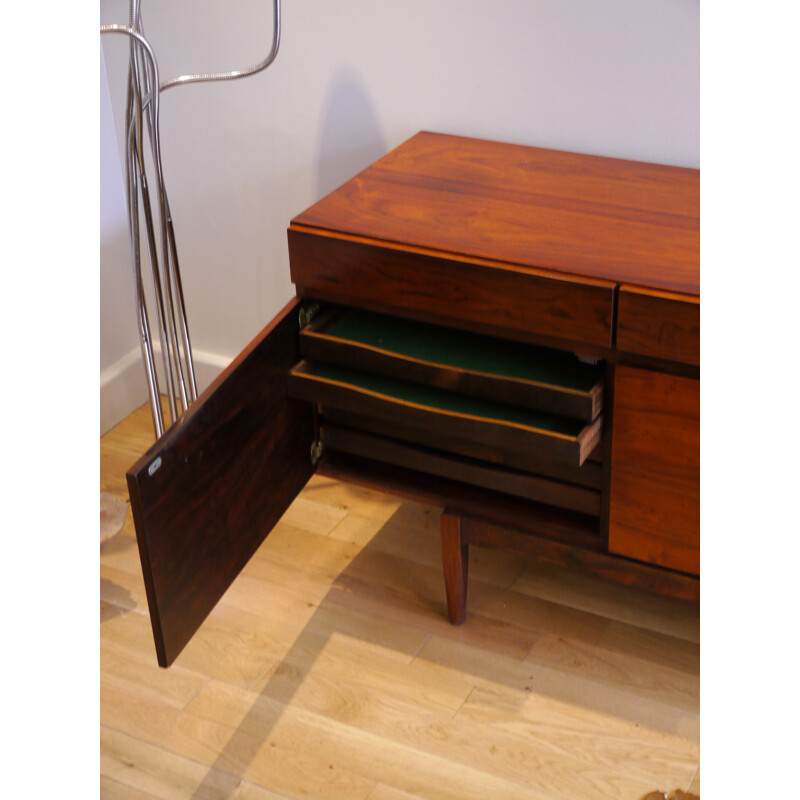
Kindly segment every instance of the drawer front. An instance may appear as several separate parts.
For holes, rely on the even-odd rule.
[[[401,434],[406,425],[430,431],[433,437],[442,432],[457,439],[471,441],[501,453],[505,451],[539,452],[543,457],[577,467],[583,463],[599,441],[602,428],[602,417],[588,423],[488,401],[470,396],[329,364],[300,362],[289,373],[289,394],[295,398],[378,418],[393,423]]]
[[[384,419],[364,413],[356,413],[350,409],[342,409],[331,406],[319,406],[325,422],[374,434],[384,439],[396,439],[464,457],[491,466],[505,467],[540,475],[573,484],[599,490],[603,485],[602,443],[598,444],[580,467],[551,459],[544,453],[521,448],[499,447],[454,434],[440,426],[433,427],[429,424],[415,424],[407,418],[403,419],[402,427],[398,427],[396,421]]]
[[[700,303],[697,297],[644,290],[635,287],[621,286],[619,294],[617,333],[617,348],[625,352],[695,365],[700,364]]]
[[[346,238],[290,227],[288,234],[291,276],[299,295],[489,333],[532,338],[546,342],[569,342],[571,347],[590,346],[606,348],[611,347],[614,283],[590,279],[570,279],[523,268],[477,261],[460,261],[413,250],[379,246],[352,238]]]
[[[300,352],[306,359],[337,364],[540,411],[590,422],[600,414],[603,400],[604,366],[582,363],[575,355],[430,324],[357,309],[334,308],[321,315],[300,332]]]
[[[614,553],[699,576],[700,527],[699,522],[700,423],[699,380],[619,366],[615,376],[610,495],[609,550]]]

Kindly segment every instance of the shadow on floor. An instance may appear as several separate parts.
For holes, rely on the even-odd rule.
[[[524,702],[525,693],[534,693],[641,724],[648,724],[646,702],[620,702],[622,691],[587,693],[585,679],[567,680],[559,669],[525,661],[526,656],[543,633],[558,641],[573,640],[582,648],[593,648],[611,623],[608,617],[508,589],[527,564],[506,559],[505,566],[493,560],[498,554],[472,547],[467,622],[457,629],[448,623],[438,547],[438,529],[425,522],[413,537],[413,557],[398,555],[397,536],[408,527],[408,514],[427,513],[437,522],[436,510],[405,503],[372,537],[338,575],[301,630],[285,657],[267,672],[258,697],[216,759],[205,779],[193,794],[194,800],[208,797],[220,788],[212,776],[216,770],[245,776],[264,745],[332,637],[338,633],[353,636],[353,623],[347,621],[347,613],[367,615],[391,625],[409,626],[439,640],[454,642],[463,647],[425,649],[426,662],[519,690],[519,703]],[[699,673],[699,648],[689,643],[669,667],[690,675]],[[639,647],[632,648],[624,637],[608,646],[621,653],[661,665],[664,653]],[[683,613],[692,605],[666,598],[653,598],[654,613]],[[615,602],[641,602],[646,593],[619,587]],[[498,673],[492,654],[508,657],[513,664],[507,675]],[[304,497],[313,496],[314,486],[305,490]]]

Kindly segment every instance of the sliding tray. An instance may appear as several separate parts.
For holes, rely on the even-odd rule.
[[[327,451],[344,453],[455,481],[596,517],[600,515],[600,491],[521,471],[509,469],[425,447],[374,435],[361,430],[342,427],[323,420],[320,430],[320,439]]]
[[[504,447],[500,448],[477,442],[470,438],[455,436],[437,427],[412,425],[408,419],[404,419],[401,426],[393,421],[319,404],[318,417],[323,425],[328,424],[361,431],[386,439],[397,439],[409,444],[430,448],[486,464],[488,468],[509,468],[594,489],[601,489],[603,485],[602,441],[600,441],[581,466],[562,463],[530,449]]]
[[[334,308],[315,319],[300,332],[300,352],[306,359],[345,366],[464,393],[588,422],[596,419],[603,407],[603,366],[581,362],[575,355],[358,309]]]
[[[577,466],[583,463],[600,438],[602,416],[589,423],[565,417],[561,417],[451,391],[336,365],[302,361],[291,370],[288,379],[289,394],[295,398],[380,418],[395,424],[401,439],[404,425],[427,428],[434,437],[439,432],[455,437],[467,439],[496,449],[529,450],[551,459]]]

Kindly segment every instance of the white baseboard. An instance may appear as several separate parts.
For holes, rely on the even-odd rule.
[[[148,396],[145,375],[141,360],[141,350],[137,347],[100,372],[100,435],[104,434],[133,411],[147,401]]]
[[[138,346],[100,373],[100,435],[102,435],[143,404],[148,402],[147,384],[140,349]],[[222,371],[232,359],[211,352],[194,350],[193,357],[198,393],[202,392]],[[159,343],[155,342],[153,347],[159,383],[162,394],[166,391]]]

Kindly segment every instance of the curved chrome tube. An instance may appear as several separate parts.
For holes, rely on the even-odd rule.
[[[264,70],[273,62],[277,55],[280,42],[281,27],[280,0],[273,0],[273,34],[270,52],[264,60],[258,64],[244,69],[225,72],[184,75],[169,79],[159,85],[162,92],[174,86],[198,82],[204,82],[232,80],[250,76]]]
[[[160,83],[157,63],[153,49],[144,36],[140,11],[140,0],[131,0],[129,25],[105,25],[100,27],[100,34],[117,33],[130,37],[130,57],[126,114],[126,176],[129,231],[136,297],[136,314],[154,428],[157,438],[163,434],[164,424],[143,284],[140,245],[139,201],[142,205],[153,293],[166,380],[171,421],[175,422],[190,402],[198,397],[173,225],[163,177],[159,127],[159,98],[162,91],[173,86],[191,83],[237,79],[258,73],[270,65],[276,57],[280,41],[280,0],[273,0],[274,19],[271,50],[265,59],[255,66],[230,72],[185,75]],[[154,166],[159,209],[161,258],[159,257],[144,158],[144,124],[146,120]]]
[[[180,354],[177,350],[175,307],[177,303],[181,330],[187,330],[184,340],[184,353],[190,378],[189,399],[194,400],[197,394],[190,348],[187,344],[188,333],[181,293],[175,302],[170,282],[170,260],[176,263],[174,236],[171,232],[171,219],[167,217],[167,238],[170,248],[164,251],[164,208],[168,206],[163,180],[157,179],[161,217],[162,245],[164,278],[159,276],[158,259],[149,192],[143,157],[142,118],[145,111],[150,137],[150,144],[156,163],[160,165],[160,144],[158,134],[158,102],[151,103],[152,86],[157,86],[157,69],[151,47],[147,59],[140,69],[138,53],[132,40],[126,123],[128,134],[128,147],[129,175],[132,179],[129,190],[130,200],[135,211],[135,223],[130,228],[137,252],[133,258],[138,259],[138,191],[140,187],[144,212],[153,291],[155,301],[164,368],[168,386],[167,396],[172,422],[178,418],[177,380],[180,390],[180,398],[184,409],[188,406],[187,395]],[[143,36],[141,21],[138,16],[138,3],[133,2],[131,9],[131,22],[137,33]],[[155,418],[161,413],[160,404],[152,410],[156,431],[160,430]],[[176,273],[172,281],[180,287],[180,276]],[[166,314],[164,299],[165,293],[168,299]],[[141,269],[135,260],[135,269]],[[153,76],[149,70],[155,66]],[[178,375],[173,365],[173,355]]]
[[[172,422],[177,418],[177,409],[172,388],[172,374],[165,330],[161,282],[157,277],[158,269],[152,217],[147,186],[142,143],[142,107],[139,76],[138,49],[132,44],[126,117],[127,129],[127,197],[130,234],[140,339],[147,378],[152,417],[157,437],[163,433],[163,419],[160,406],[158,380],[155,372],[146,306],[141,275],[141,259],[139,247],[139,226],[138,207],[140,192],[144,211],[154,292],[165,367],[170,385],[169,399]],[[142,34],[130,27],[116,24],[101,26],[100,33],[116,33],[128,36],[138,44],[150,63],[145,67],[151,69],[157,85],[158,69],[154,52]],[[160,145],[158,129],[158,98],[156,93],[149,108],[151,137],[155,162],[160,176]]]

